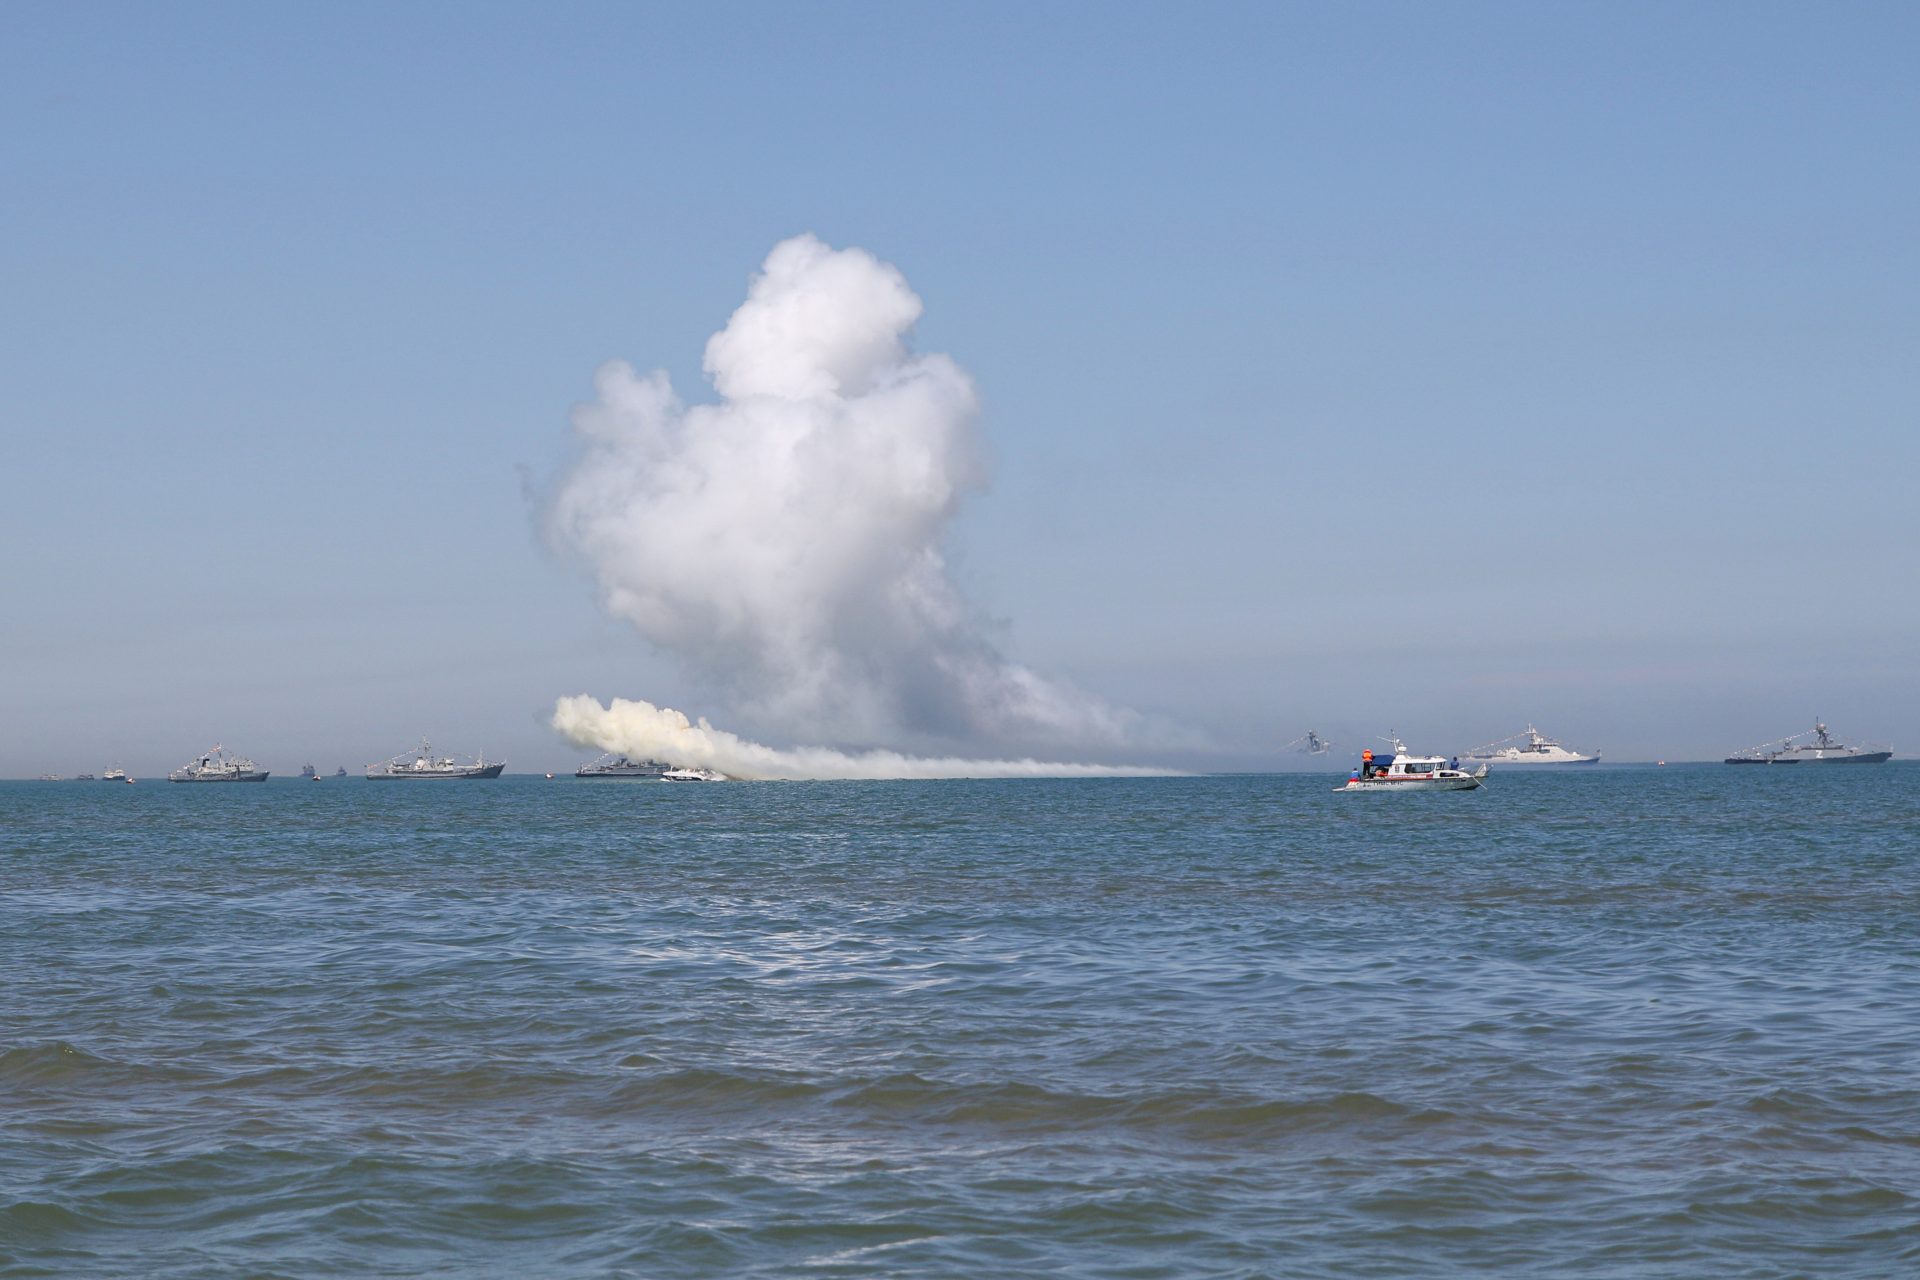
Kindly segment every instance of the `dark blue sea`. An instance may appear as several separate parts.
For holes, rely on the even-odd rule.
[[[365,1276],[900,1277],[1896,1276],[1920,1274],[1920,767],[1648,767],[1500,774],[1481,793],[1336,797],[1331,776],[1224,776],[1157,780],[674,785],[540,780],[375,786],[358,779],[226,786],[0,783],[0,1275],[152,1278]]]

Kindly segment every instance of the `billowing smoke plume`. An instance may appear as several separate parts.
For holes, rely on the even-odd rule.
[[[661,371],[643,376],[618,360],[598,371],[596,400],[573,413],[585,452],[558,486],[549,514],[551,537],[580,555],[598,581],[606,605],[756,719],[817,741],[936,739],[988,744],[1109,744],[1120,742],[1133,717],[1005,659],[948,575],[941,542],[964,498],[985,482],[972,430],[978,402],[970,378],[944,354],[913,354],[905,341],[923,306],[897,270],[859,249],[834,250],[810,235],[776,245],[739,308],[707,345],[704,360],[719,402],[684,406]],[[555,722],[584,723],[582,707],[563,702]],[[965,762],[933,762],[944,775]],[[582,735],[605,746],[610,735]]]
[[[577,745],[619,752],[635,759],[665,760],[681,767],[711,769],[739,779],[897,779],[1149,776],[1169,771],[1088,764],[1055,763],[1029,759],[977,759],[911,756],[891,751],[845,752],[825,747],[771,748],[712,727],[705,719],[693,722],[680,712],[643,701],[616,700],[605,706],[587,695],[560,698],[552,718],[552,726]]]

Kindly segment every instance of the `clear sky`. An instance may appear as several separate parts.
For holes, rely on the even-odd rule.
[[[896,264],[926,304],[915,345],[952,355],[977,381],[994,484],[954,525],[954,573],[1020,662],[1196,732],[1180,763],[1259,768],[1309,724],[1347,744],[1394,728],[1416,744],[1456,750],[1537,724],[1617,758],[1704,758],[1812,723],[1920,751],[1920,457],[1915,408],[1920,366],[1920,10],[1911,5],[303,5],[12,4],[0,27],[0,775],[174,766],[218,739],[276,769],[364,764],[429,733],[444,747],[506,755],[514,771],[569,766],[581,755],[544,726],[557,694],[631,695],[728,718],[684,671],[599,610],[587,574],[543,545],[529,503],[573,457],[567,417],[608,358],[670,371],[683,396],[702,397],[701,353],[774,243],[804,231]]]

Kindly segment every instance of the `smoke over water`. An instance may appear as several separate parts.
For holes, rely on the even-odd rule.
[[[726,326],[707,342],[704,365],[719,399],[709,404],[682,404],[662,371],[644,375],[619,360],[596,373],[596,398],[572,414],[583,452],[557,486],[547,513],[548,535],[591,569],[607,611],[625,619],[755,722],[813,740],[949,742],[1002,753],[1121,746],[1139,718],[1012,661],[990,640],[989,627],[949,577],[942,540],[966,496],[985,487],[974,431],[978,400],[970,377],[946,355],[913,353],[905,341],[923,306],[899,272],[860,249],[835,250],[808,234],[777,244]],[[555,712],[555,725],[579,742],[627,750],[629,731],[651,739],[679,713],[623,701],[590,716],[580,699],[568,699]],[[988,762],[810,751],[815,776],[981,776]],[[711,767],[756,776],[800,776],[755,753],[769,750],[678,718],[685,745],[725,741],[756,768]],[[1019,760],[1004,772],[1064,771]]]
[[[551,725],[576,745],[620,752],[632,758],[665,760],[680,766],[712,769],[739,779],[897,779],[1155,776],[1170,770],[1051,762],[1029,759],[977,759],[913,756],[890,751],[847,752],[825,747],[772,748],[712,727],[704,718],[695,723],[680,712],[643,701],[616,699],[606,706],[587,695],[560,698]]]

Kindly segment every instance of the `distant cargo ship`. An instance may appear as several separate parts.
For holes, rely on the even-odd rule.
[[[407,752],[367,767],[366,776],[369,780],[429,780],[494,779],[500,777],[505,762],[488,762],[482,757],[433,756],[429,741],[423,739],[417,752]]]
[[[1890,760],[1893,754],[1891,748],[1872,745],[1854,746],[1841,743],[1833,739],[1826,725],[1817,720],[1813,730],[1731,755],[1724,762],[1729,764],[1880,763]]]
[[[581,766],[574,775],[579,778],[634,778],[647,779],[660,778],[673,767],[668,764],[650,759],[636,762],[623,754],[607,753]]]
[[[179,783],[236,782],[263,782],[269,777],[268,771],[260,770],[252,759],[225,752],[223,747],[217,745],[211,751],[189,764],[167,774],[168,781]]]

